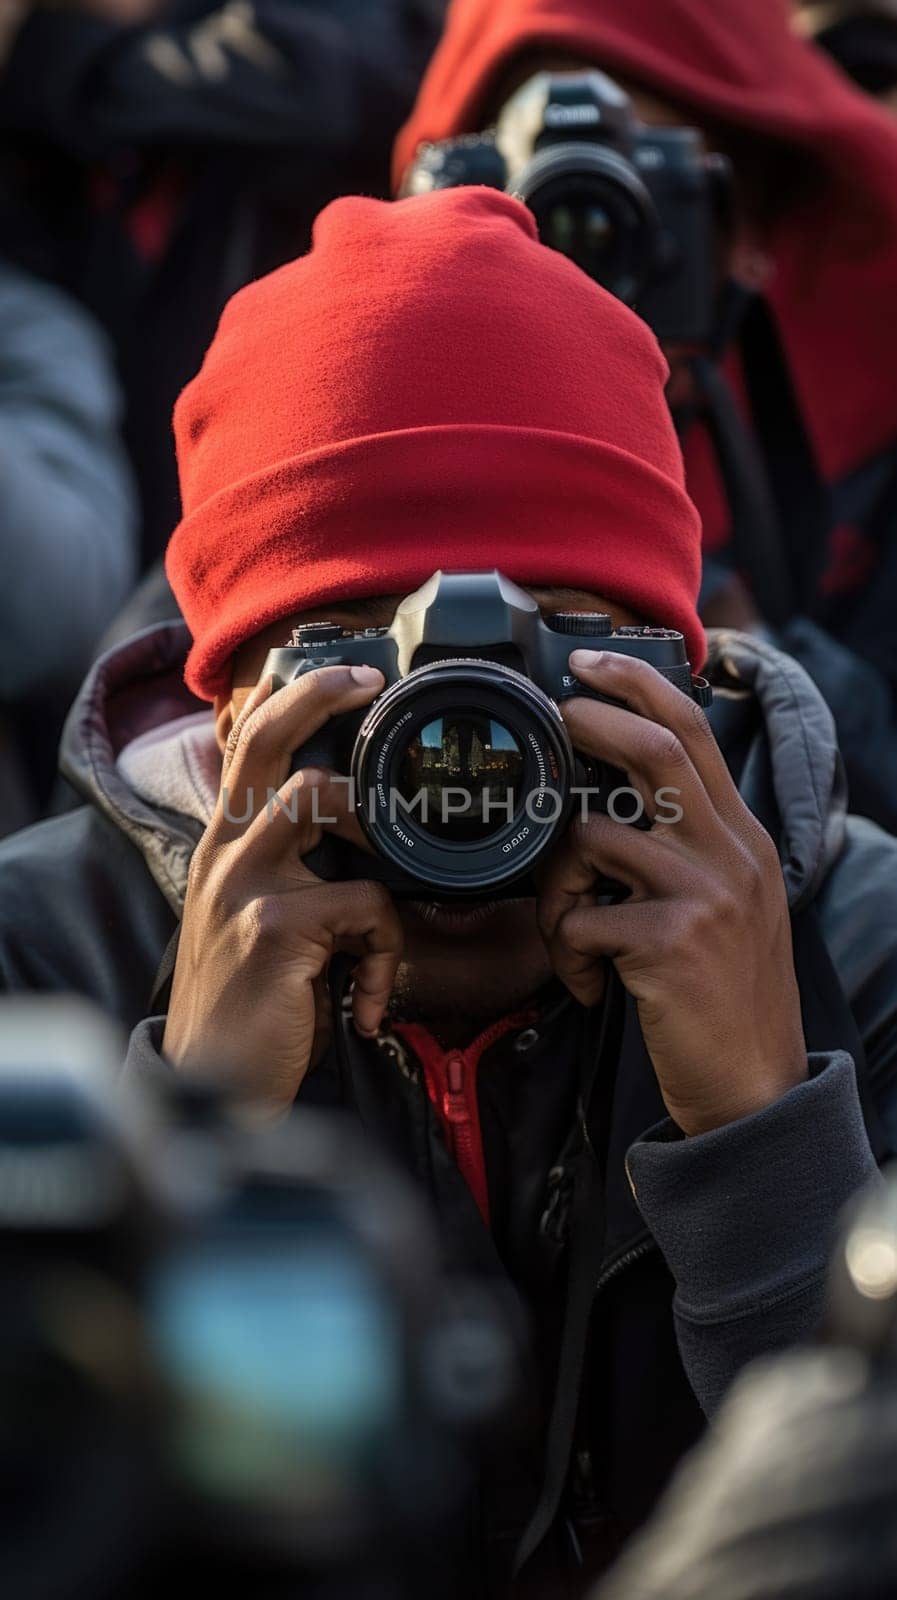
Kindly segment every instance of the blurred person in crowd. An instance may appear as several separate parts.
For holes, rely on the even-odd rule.
[[[0,974],[8,990],[73,990],[92,996],[132,1029],[124,1075],[157,1081],[192,1063],[223,1063],[254,1114],[276,1118],[293,1103],[344,1103],[430,1192],[451,1260],[514,1285],[534,1326],[534,1372],[514,1445],[499,1449],[466,1532],[457,1593],[507,1594],[515,1560],[519,1593],[573,1593],[619,1549],[746,1360],[808,1335],[818,1317],[833,1220],[897,1132],[897,843],[870,822],[848,817],[831,715],[805,672],[766,642],[726,632],[705,639],[697,613],[701,534],[664,393],[668,370],[646,325],[560,254],[540,246],[531,212],[496,189],[462,188],[393,203],[347,197],[318,217],[310,254],[240,292],[228,305],[201,370],[179,399],[175,422],[184,509],[166,563],[184,617],[125,642],[95,667],[67,724],[61,765],[85,804],[0,846]],[[718,690],[712,725],[689,697],[632,656],[573,652],[570,674],[608,701],[572,697],[563,710],[574,747],[625,772],[655,799],[667,784],[682,798],[680,822],[643,831],[596,812],[571,823],[532,890],[459,902],[393,895],[374,876],[318,877],[305,859],[321,840],[364,845],[345,784],[325,766],[293,772],[292,755],[339,717],[368,706],[385,684],[376,667],[323,665],[275,692],[264,661],[303,622],[376,629],[435,568],[506,572],[545,612],[607,612],[616,623],[675,626]],[[602,873],[632,893],[622,904],[601,903]]]
[[[84,311],[65,294],[0,258],[0,706],[4,726],[0,813],[0,833],[31,820],[50,789],[62,716],[86,668],[98,638],[129,591],[137,570],[137,505],[130,469],[119,431],[121,403],[105,338]]]
[[[894,0],[809,0],[797,7],[797,29],[830,54],[857,84],[892,110],[897,110],[897,5]]]
[[[635,1540],[609,1579],[597,1589],[593,1600],[889,1600],[897,1590],[897,1383],[892,1360],[874,1363],[852,1349],[807,1349],[758,1362],[739,1380],[706,1441],[683,1464],[645,1533]]]
[[[127,402],[127,436],[142,495],[144,561],[159,555],[179,510],[169,419],[179,389],[196,372],[226,298],[244,283],[306,247],[312,218],[327,200],[347,189],[386,193],[390,144],[437,35],[442,0],[91,0],[29,5],[26,0],[6,29],[6,66],[0,77],[0,210],[6,247],[21,263],[62,284],[88,305],[114,338]]]
[[[805,665],[835,713],[854,809],[897,828],[897,635],[892,624],[897,591],[897,133],[886,114],[844,79],[822,52],[795,34],[787,0],[454,0],[413,112],[397,142],[393,180],[400,185],[422,143],[485,129],[495,122],[516,91],[539,71],[599,68],[630,95],[637,115],[648,126],[692,126],[703,132],[708,148],[729,157],[734,173],[734,225],[720,265],[722,283],[704,393],[695,394],[694,351],[667,348],[673,374],[668,395],[685,445],[689,488],[703,517],[705,565],[701,612],[708,624],[773,627],[775,640]],[[723,357],[727,386],[713,378]]]
[[[653,1520],[597,1592],[604,1600],[885,1600],[897,1591],[897,1171],[892,1164],[886,1178],[849,1207],[831,1271],[824,1339],[813,1345],[754,1363],[735,1384],[708,1438],[679,1469]]]

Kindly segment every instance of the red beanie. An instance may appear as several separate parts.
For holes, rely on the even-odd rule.
[[[316,219],[311,253],[241,291],[228,303],[202,368],[177,401],[174,419],[184,515],[169,544],[166,570],[194,638],[185,673],[190,688],[207,699],[230,688],[230,659],[237,647],[276,619],[332,601],[410,591],[437,569],[500,569],[521,584],[578,586],[620,603],[650,621],[683,630],[693,666],[701,666],[706,648],[696,609],[700,562],[700,520],[684,489],[681,456],[663,393],[667,370],[654,337],[640,320],[559,254],[539,245],[532,215],[518,202],[494,190],[468,187],[391,203],[361,198],[338,199]]]

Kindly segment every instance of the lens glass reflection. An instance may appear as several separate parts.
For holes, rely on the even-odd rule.
[[[548,209],[540,216],[540,235],[544,243],[568,256],[581,266],[587,267],[593,276],[598,275],[616,242],[615,228],[607,212],[602,205],[575,206],[568,203],[561,203]]]
[[[514,734],[500,721],[467,709],[436,716],[418,729],[408,743],[399,765],[397,788],[409,819],[433,837],[457,842],[478,841],[491,837],[512,820],[518,807],[518,790],[524,767],[524,754]]]
[[[600,179],[571,175],[565,183],[552,183],[528,196],[527,202],[534,213],[542,242],[564,254],[597,282],[626,303],[631,303],[645,266],[644,221],[623,193],[616,190],[614,185]]]

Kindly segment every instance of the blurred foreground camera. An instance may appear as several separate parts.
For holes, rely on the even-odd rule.
[[[538,73],[507,102],[493,131],[422,145],[403,183],[403,194],[416,194],[466,184],[484,184],[502,188],[522,199],[534,213],[542,242],[568,256],[600,285],[640,313],[661,340],[703,344],[710,338],[720,269],[720,239],[727,220],[730,171],[726,158],[705,150],[701,134],[692,128],[642,126],[625,92],[602,72]]]
[[[323,878],[377,877],[401,898],[428,892],[444,898],[523,892],[520,885],[565,828],[576,805],[605,810],[634,796],[621,773],[585,761],[573,749],[557,703],[576,694],[600,699],[569,672],[568,657],[577,646],[630,655],[649,662],[684,693],[708,705],[712,692],[702,679],[693,679],[680,632],[636,625],[615,630],[608,614],[560,612],[543,619],[533,598],[498,572],[437,574],[399,604],[392,626],[347,633],[338,625],[320,621],[295,630],[293,646],[269,652],[264,669],[278,688],[317,667],[357,662],[380,668],[388,686],[367,710],[331,721],[298,754],[294,765],[328,767],[347,777],[359,819],[377,856],[373,859],[331,836],[307,860]]]
[[[273,1128],[239,1127],[221,1097],[208,1088],[179,1088],[164,1115],[119,1096],[111,1076],[119,1045],[84,1007],[8,1002],[0,1013],[0,1272],[4,1310],[0,1334],[0,1541],[5,1593],[20,1597],[133,1597],[153,1593],[187,1562],[201,1561],[204,1580],[223,1594],[284,1595],[417,1595],[441,1532],[472,1485],[475,1431],[498,1416],[508,1399],[513,1362],[503,1315],[468,1284],[450,1286],[437,1270],[436,1246],[413,1194],[328,1116],[307,1109]],[[442,1593],[430,1572],[427,1593]]]

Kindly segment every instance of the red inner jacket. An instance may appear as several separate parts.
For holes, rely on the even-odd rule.
[[[428,69],[415,107],[396,145],[395,174],[400,177],[419,142],[480,128],[489,91],[514,57],[541,47],[583,56],[713,120],[793,143],[813,153],[828,178],[819,198],[777,227],[771,246],[776,272],[768,293],[822,473],[831,482],[893,442],[897,434],[897,123],[848,82],[821,52],[790,32],[787,0],[452,0],[444,37]]]
[[[507,1016],[488,1027],[465,1049],[454,1048],[445,1050],[422,1024],[396,1022],[393,1030],[414,1052],[422,1067],[428,1096],[440,1122],[447,1145],[472,1193],[484,1222],[490,1226],[488,1179],[480,1118],[477,1085],[481,1057],[505,1034],[534,1020],[537,1013],[529,1011]]]

